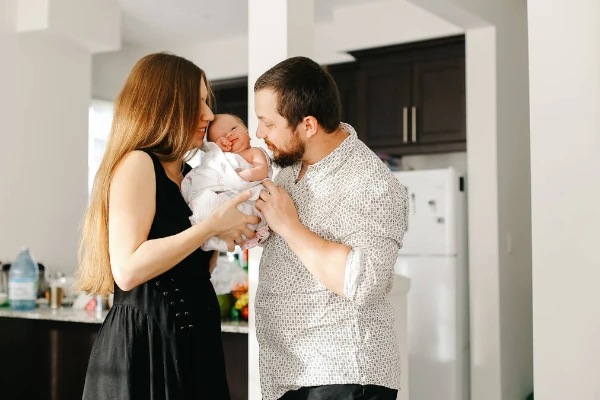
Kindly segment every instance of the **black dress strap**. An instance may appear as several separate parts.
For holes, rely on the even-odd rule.
[[[153,162],[156,178],[158,182],[159,176],[163,177],[161,176],[167,177],[164,168],[161,163],[157,156],[155,154],[148,150],[143,149],[140,151],[142,151],[149,155]]]

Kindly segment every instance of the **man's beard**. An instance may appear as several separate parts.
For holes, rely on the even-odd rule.
[[[306,148],[305,143],[298,139],[297,132],[293,132],[292,139],[290,143],[291,150],[284,151],[277,149],[273,152],[274,156],[273,162],[278,166],[282,168],[288,167],[293,165],[300,161],[304,155]]]

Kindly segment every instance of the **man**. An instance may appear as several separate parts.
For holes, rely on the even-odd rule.
[[[333,78],[320,66],[308,58],[296,57],[281,62],[262,75],[255,84],[255,108],[259,123],[257,134],[273,152],[274,162],[282,167],[274,182],[267,181],[256,204],[274,233],[265,244],[259,271],[259,282],[255,302],[260,371],[263,399],[362,399],[379,400],[396,399],[400,378],[400,364],[398,344],[393,325],[393,312],[387,296],[393,284],[394,265],[406,225],[407,199],[405,190],[378,157],[361,142],[350,125],[340,123],[341,109],[339,94]]]

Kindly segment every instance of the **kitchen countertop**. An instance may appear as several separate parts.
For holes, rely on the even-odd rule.
[[[71,322],[97,324],[101,324],[109,311],[103,311],[98,314],[93,311],[89,311],[64,307],[56,310],[43,306],[31,311],[14,311],[7,307],[0,307],[0,317],[11,318],[17,318],[41,320]],[[233,333],[242,333],[247,334],[249,329],[247,321],[222,321],[221,326],[222,332]]]

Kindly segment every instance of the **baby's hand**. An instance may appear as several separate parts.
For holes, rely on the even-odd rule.
[[[224,136],[217,139],[216,144],[220,147],[223,152],[227,152],[231,151],[232,145],[232,143]]]
[[[251,169],[246,169],[239,172],[238,173],[239,176],[245,181],[250,182],[252,177],[252,173]]]

